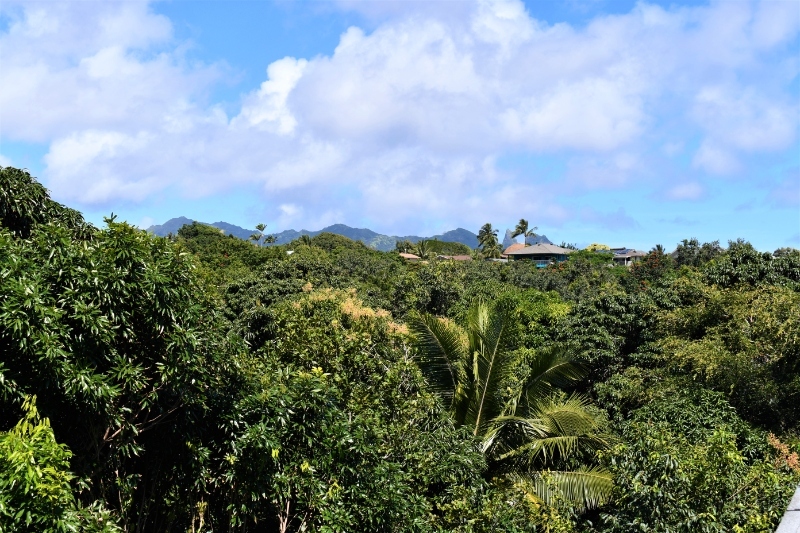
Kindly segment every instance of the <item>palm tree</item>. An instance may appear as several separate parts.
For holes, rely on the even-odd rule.
[[[498,230],[492,228],[491,223],[485,223],[480,229],[477,236],[482,253],[484,257],[496,258],[500,256],[502,251],[497,238]]]
[[[659,244],[657,244],[651,249],[651,253],[655,252],[656,254],[660,255],[664,255],[665,253],[665,249],[663,245]]]
[[[520,219],[520,220],[512,234],[512,238],[515,238],[521,234],[524,238],[524,242],[527,246],[528,237],[535,237],[538,235],[534,232],[538,229],[538,227],[534,227],[530,230],[528,221],[524,219]]]
[[[417,255],[422,259],[429,259],[433,252],[428,240],[422,240],[418,241],[414,247],[413,252]]]
[[[263,223],[256,224],[256,231],[248,238],[252,241],[258,246],[262,246],[266,244],[271,244],[277,241],[275,235],[266,235],[263,233],[266,229],[267,225]]]
[[[429,315],[413,315],[409,324],[414,335],[418,363],[431,389],[440,399],[457,425],[466,427],[479,439],[489,467],[488,474],[492,479],[505,479],[527,490],[531,496],[549,503],[557,497],[571,501],[579,508],[595,508],[608,498],[611,488],[611,475],[598,466],[571,469],[566,466],[571,459],[607,447],[607,438],[600,432],[598,422],[587,410],[587,401],[580,395],[563,396],[558,387],[582,378],[583,372],[564,351],[557,349],[539,349],[530,363],[529,375],[520,386],[513,386],[513,378],[521,363],[518,353],[509,349],[512,338],[513,310],[504,304],[492,308],[483,301],[475,301],[468,314],[466,330],[445,319]]]

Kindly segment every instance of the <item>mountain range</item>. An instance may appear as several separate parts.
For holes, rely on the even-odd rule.
[[[353,228],[343,224],[335,224],[317,231],[299,230],[287,230],[274,234],[276,238],[276,244],[286,244],[296,239],[302,235],[314,236],[324,232],[334,233],[355,240],[360,241],[371,248],[382,251],[389,251],[395,249],[395,242],[406,240],[416,243],[421,240],[436,239],[446,242],[458,242],[466,245],[473,249],[478,246],[477,235],[465,229],[460,228],[429,237],[411,236],[387,236],[365,228]],[[183,225],[193,223],[192,219],[182,216],[168,220],[165,224],[151,226],[146,230],[158,236],[166,236],[171,233],[176,234]],[[215,222],[210,224],[202,223],[222,230],[226,233],[245,240],[249,238],[255,231],[224,222]]]

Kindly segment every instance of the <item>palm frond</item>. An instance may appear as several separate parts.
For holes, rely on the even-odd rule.
[[[449,321],[428,314],[424,315],[412,315],[408,324],[416,340],[417,352],[414,357],[423,373],[431,389],[442,401],[446,409],[453,409],[458,398],[466,395],[465,384],[467,380],[464,366],[468,358],[467,343],[463,330]]]
[[[493,420],[503,414],[503,402],[500,394],[502,386],[507,383],[512,374],[516,357],[514,353],[504,349],[508,341],[509,329],[511,322],[511,309],[497,307],[490,309],[487,303],[479,300],[470,310],[468,317],[468,330],[470,337],[470,347],[473,351],[473,394],[468,408],[466,421],[473,427],[473,433],[477,435],[486,430]]]
[[[591,467],[570,471],[554,471],[550,470],[533,474],[514,474],[509,476],[517,485],[548,505],[552,505],[559,500],[569,502],[579,510],[592,509],[600,506],[610,498],[613,487],[613,478],[611,473],[601,467]]]
[[[586,399],[580,396],[575,395],[563,400],[550,399],[536,403],[531,418],[515,416],[500,417],[495,420],[492,430],[492,441],[485,446],[486,453],[494,457],[495,461],[515,464],[517,467],[529,469],[546,465],[556,465],[576,453],[589,453],[608,447],[610,438],[602,432],[596,417],[586,409]]]
[[[580,395],[574,394],[565,399],[549,399],[537,402],[534,406],[535,417],[548,428],[548,433],[555,436],[560,435],[587,435],[597,432],[599,428],[599,422],[595,415],[587,411],[588,400]]]
[[[537,350],[533,359],[530,363],[531,370],[523,390],[528,404],[532,404],[551,396],[555,390],[577,381],[585,376],[585,369],[575,362],[574,356],[568,351],[561,347],[548,347]]]
[[[547,437],[547,427],[538,420],[510,415],[495,418],[490,426],[483,434],[482,447],[483,453],[497,461],[501,461],[513,454],[515,450],[522,448],[530,443],[532,439],[538,439]]]

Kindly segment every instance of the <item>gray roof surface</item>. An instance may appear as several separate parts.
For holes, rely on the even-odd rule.
[[[619,253],[615,253],[615,258],[622,258],[639,257],[643,257],[647,255],[647,253],[642,251],[634,250],[629,250]]]
[[[511,255],[515,256],[522,255],[534,255],[538,254],[559,255],[565,255],[571,253],[572,250],[564,248],[551,244],[546,244],[541,243],[532,245],[519,250],[515,250],[507,253],[507,255]]]

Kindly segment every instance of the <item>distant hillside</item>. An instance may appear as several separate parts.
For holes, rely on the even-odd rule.
[[[372,248],[382,251],[394,250],[396,241],[408,240],[414,243],[426,239],[436,239],[446,242],[458,242],[473,248],[478,246],[477,235],[461,227],[432,237],[409,236],[387,236],[365,228],[353,228],[343,224],[334,224],[318,231],[298,230],[287,230],[274,234],[276,238],[276,244],[286,244],[303,235],[315,236],[323,232],[328,232],[344,236],[353,240],[360,241]],[[175,235],[184,224],[190,224],[194,221],[183,216],[169,220],[163,224],[150,226],[147,231],[159,236],[166,236],[171,233]],[[211,224],[203,223],[223,230],[226,234],[230,234],[242,239],[248,239],[255,231],[224,222],[216,222]]]

